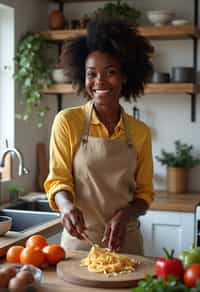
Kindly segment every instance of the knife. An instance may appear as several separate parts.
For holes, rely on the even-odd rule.
[[[87,242],[92,246],[95,245],[95,242],[89,237],[87,233],[83,232],[82,235]]]

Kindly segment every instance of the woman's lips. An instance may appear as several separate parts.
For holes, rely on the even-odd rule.
[[[95,95],[98,96],[102,96],[106,95],[110,93],[110,90],[106,89],[95,89],[97,90],[93,90]]]

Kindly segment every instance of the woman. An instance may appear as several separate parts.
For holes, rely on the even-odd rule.
[[[45,187],[51,207],[61,212],[61,217],[64,228],[62,236],[62,244],[65,248],[89,250],[90,246],[85,239],[85,234],[100,246],[106,246],[114,251],[142,254],[143,250],[142,238],[137,218],[145,213],[153,199],[153,193],[152,180],[153,172],[150,130],[144,123],[136,120],[125,112],[120,105],[119,100],[123,95],[129,101],[131,96],[135,98],[143,93],[144,85],[149,79],[153,71],[151,60],[152,48],[147,41],[134,30],[124,21],[113,19],[109,20],[97,18],[90,22],[86,36],[77,37],[67,44],[62,53],[62,64],[79,92],[83,91],[91,100],[82,106],[63,110],[55,118],[52,129],[50,145],[50,171],[45,183]]]

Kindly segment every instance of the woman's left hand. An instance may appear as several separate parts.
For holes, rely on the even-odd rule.
[[[113,251],[119,251],[123,244],[125,237],[127,226],[127,225],[129,221],[129,216],[127,215],[126,208],[125,208],[118,210],[111,219],[106,225],[103,238],[102,241],[102,243],[107,245],[109,249],[110,249]]]

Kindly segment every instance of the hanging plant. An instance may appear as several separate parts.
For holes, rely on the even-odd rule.
[[[25,121],[33,117],[34,117],[37,122],[37,125],[39,128],[43,126],[43,124],[46,112],[50,109],[42,105],[43,96],[41,90],[49,87],[52,83],[50,75],[50,61],[46,59],[46,54],[47,50],[50,46],[44,37],[40,35],[31,33],[27,33],[19,42],[17,46],[15,58],[16,70],[14,76],[15,79],[20,81],[20,84],[22,93],[20,102],[25,105],[25,110],[23,114],[17,114],[15,118],[21,119]]]

